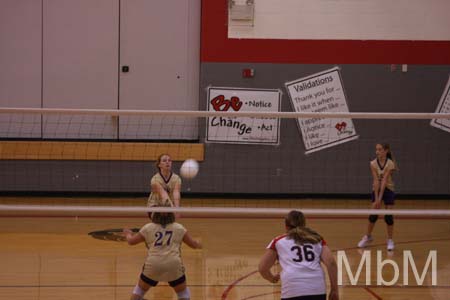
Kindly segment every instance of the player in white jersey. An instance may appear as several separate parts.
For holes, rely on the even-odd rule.
[[[124,229],[124,233],[127,240],[128,244],[133,245],[145,242],[148,249],[148,254],[138,283],[135,287],[130,300],[142,300],[145,294],[152,286],[156,286],[159,281],[168,282],[177,294],[179,300],[190,300],[190,291],[186,284],[185,272],[181,257],[181,246],[182,242],[186,243],[190,248],[199,249],[202,247],[199,241],[194,240],[187,231],[181,224],[175,222],[175,215],[172,213],[159,213],[155,212],[151,214],[152,222],[145,225],[135,234],[128,229]]]
[[[393,172],[397,170],[396,162],[394,162],[389,144],[376,144],[376,158],[370,162],[370,167],[373,179],[372,203],[371,208],[374,209],[380,209],[383,200],[386,209],[392,209],[395,201],[394,183],[392,179]],[[369,221],[366,233],[358,244],[358,247],[363,248],[367,246],[373,239],[371,235],[379,215],[373,214],[369,216]],[[387,243],[387,250],[390,251],[394,249],[393,232],[394,219],[392,215],[385,215],[384,219],[387,225],[387,234],[388,238]]]
[[[307,227],[304,215],[299,211],[292,210],[285,219],[286,233],[273,239],[267,247],[267,249],[259,264],[259,271],[263,278],[270,282],[275,283],[281,279],[281,300],[326,300],[326,285],[324,272],[321,266],[322,261],[326,267],[329,275],[331,288],[328,300],[339,300],[337,281],[337,268],[335,260],[321,235]],[[272,275],[271,268],[276,262],[277,259],[280,263],[282,270],[280,274]]]
[[[172,172],[172,161],[170,155],[166,154],[161,154],[156,161],[156,165],[158,172],[152,177],[151,182],[151,193],[148,199],[147,206],[163,205],[167,205],[168,202],[173,206],[180,207],[181,178],[176,174]]]

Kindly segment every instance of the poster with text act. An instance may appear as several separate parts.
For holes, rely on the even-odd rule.
[[[336,67],[328,70],[289,82],[285,83],[294,111],[299,112],[349,112],[341,78],[339,68]],[[352,120],[347,118],[329,118],[325,119],[317,118],[300,118],[296,120],[300,129],[307,154],[338,145],[358,138],[354,125]]]
[[[222,143],[245,144],[270,145],[279,145],[279,140],[280,120],[276,118],[235,117],[218,116],[216,117],[207,117],[206,136],[206,142]],[[208,94],[208,111],[217,111],[244,112],[249,111],[272,112],[278,112],[280,108],[281,98],[281,94],[280,90],[257,89],[229,88],[210,87],[207,92]]]

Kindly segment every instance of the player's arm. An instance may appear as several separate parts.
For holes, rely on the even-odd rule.
[[[262,277],[268,281],[272,283],[277,283],[280,277],[279,274],[273,275],[271,271],[271,268],[275,263],[277,259],[277,252],[271,249],[266,249],[266,251],[262,257],[259,263],[258,270]]]
[[[161,199],[166,200],[164,199],[169,199],[169,195],[168,194],[165,190],[161,185],[160,183],[156,182],[152,182],[151,185],[151,190],[153,193],[157,193],[160,197]]]
[[[145,241],[145,240],[144,236],[140,233],[134,233],[129,229],[125,229],[127,228],[123,229],[123,232],[127,241],[129,245],[135,245]]]
[[[180,195],[181,187],[181,183],[179,182],[178,181],[175,185],[173,192],[173,200],[175,207],[179,207],[180,206],[180,202],[181,194]]]
[[[337,279],[337,265],[335,260],[328,246],[324,245],[322,248],[321,260],[324,264],[326,266],[329,278],[330,284],[330,294],[328,299],[331,300],[339,300],[338,288]]]
[[[188,232],[187,231],[184,235],[183,240],[184,243],[190,247],[194,249],[202,249],[202,245],[200,241],[194,240]]]
[[[381,201],[381,199],[386,188],[387,180],[391,175],[392,177],[392,172],[395,170],[392,168],[386,170],[381,181],[378,198],[379,198],[379,201]]]
[[[380,187],[380,184],[378,176],[376,169],[373,165],[374,164],[370,164],[371,171],[373,179],[373,183],[372,185],[374,193],[375,199],[376,201],[378,198],[379,191]]]

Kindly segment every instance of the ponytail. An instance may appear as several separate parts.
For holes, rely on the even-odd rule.
[[[285,224],[288,229],[287,235],[289,239],[294,239],[295,243],[300,244],[309,243],[316,244],[323,240],[322,236],[313,230],[305,226],[306,224],[305,218],[302,212],[293,210],[289,213],[285,219]]]
[[[287,234],[289,239],[293,239],[294,240],[296,244],[302,244],[307,243],[316,244],[322,241],[323,240],[322,236],[313,230],[307,227],[296,227],[291,229],[290,229]]]
[[[397,163],[391,150],[391,148],[389,144],[387,143],[382,143],[380,144],[387,153],[386,152],[386,157],[391,160],[394,164],[394,170],[397,171],[399,170]]]
[[[391,151],[389,150],[386,155],[387,158],[393,160],[393,156]]]
[[[149,211],[148,215],[152,223],[159,224],[163,227],[166,227],[166,225],[170,224],[175,222],[175,214],[171,212],[154,212],[150,213]],[[167,202],[157,205],[151,206],[154,207],[174,207],[172,206],[170,200],[165,201]]]
[[[163,227],[167,227],[165,226],[167,225],[175,222],[175,217],[174,213],[168,212],[153,212],[151,215],[151,219],[153,223],[158,224],[159,224]]]

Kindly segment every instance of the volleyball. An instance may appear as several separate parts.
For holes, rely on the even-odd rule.
[[[187,179],[191,179],[195,177],[198,173],[199,169],[199,165],[197,161],[193,159],[188,159],[184,161],[180,169],[180,174],[183,178]]]

